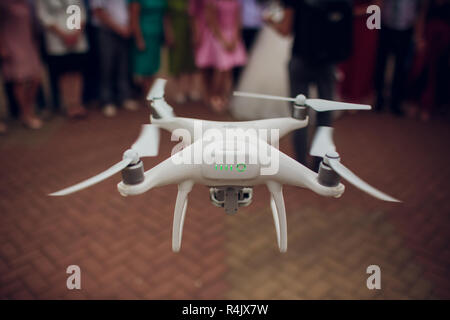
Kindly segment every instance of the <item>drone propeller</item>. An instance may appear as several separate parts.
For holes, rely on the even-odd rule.
[[[159,141],[159,128],[150,124],[148,125],[143,125],[141,132],[139,137],[129,150],[125,151],[123,155],[123,160],[114,165],[105,171],[97,175],[77,184],[54,193],[51,193],[50,196],[65,196],[89,187],[102,181],[125,169],[129,164],[134,165],[138,163],[141,157],[150,157],[158,155]]]
[[[374,188],[358,177],[341,163],[340,160],[339,154],[335,151],[336,149],[332,136],[333,132],[333,128],[324,126],[320,126],[317,130],[316,134],[314,138],[310,152],[310,155],[324,158],[324,163],[330,167],[341,177],[356,187],[372,196],[381,200],[393,202],[400,202],[400,201]]]
[[[300,94],[296,98],[284,97],[270,95],[250,93],[235,91],[233,96],[235,96],[264,99],[270,100],[285,101],[293,102],[297,105],[302,106],[307,106],[319,112],[327,111],[346,110],[370,110],[372,106],[368,105],[338,102],[328,100],[318,99],[307,99],[304,95]]]
[[[165,92],[165,88],[167,80],[159,78],[155,80],[155,81],[147,96],[147,100],[152,101],[152,106],[156,112],[159,118],[171,118],[175,116],[172,107],[167,104],[164,98]]]

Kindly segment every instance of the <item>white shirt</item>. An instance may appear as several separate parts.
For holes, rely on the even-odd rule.
[[[50,31],[48,27],[55,26],[64,32],[70,33],[77,30],[70,30],[67,26],[67,21],[70,16],[67,12],[67,8],[71,5],[77,5],[81,10],[81,25],[85,24],[86,18],[86,11],[82,0],[37,0],[36,3],[37,15],[44,27],[44,33],[47,52],[51,55],[64,55],[70,53],[83,53],[88,51],[88,43],[84,31],[80,36],[77,43],[73,47],[69,48],[65,45],[63,41],[57,34],[52,31]]]
[[[118,24],[122,26],[126,26],[129,22],[129,18],[127,2],[126,0],[90,0],[90,6],[92,9],[96,9],[100,8],[105,10],[108,15]],[[101,22],[93,15],[92,23],[95,25],[100,26]]]

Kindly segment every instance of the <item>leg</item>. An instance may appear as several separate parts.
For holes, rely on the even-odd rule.
[[[119,45],[117,48],[117,76],[116,74],[118,94],[117,100],[122,104],[131,98],[131,93],[129,71],[129,48],[128,41],[124,39],[116,39]]]
[[[396,31],[397,36],[395,38],[396,40],[394,45],[395,65],[393,78],[392,82],[391,93],[391,110],[394,114],[398,115],[402,115],[403,113],[401,106],[403,99],[405,82],[407,67],[405,62],[409,52],[411,48],[412,38],[412,33],[411,29],[406,31]]]
[[[188,80],[187,79],[188,83],[187,89],[189,93],[189,96],[192,101],[196,102],[201,100],[201,86],[200,82],[201,82],[200,76],[201,78],[199,71],[195,71],[193,72],[187,76]]]
[[[309,77],[309,73],[307,68],[304,62],[300,59],[296,57],[292,57],[289,63],[289,70],[290,90],[291,96],[294,97],[299,94],[303,94],[308,95]],[[294,131],[293,136],[293,141],[297,157],[297,161],[305,165],[306,164],[307,148],[307,128],[304,128]]]
[[[113,80],[115,65],[116,48],[114,35],[110,31],[99,28],[98,31],[99,55],[100,57],[100,97],[102,105],[106,105],[113,104],[114,100],[113,87]]]
[[[448,74],[450,43],[450,27],[444,22],[437,20],[428,22],[426,36],[427,41],[426,58],[428,70],[427,75],[427,83],[421,99],[421,119],[425,121],[429,120],[432,111],[438,102],[439,94],[443,89],[447,91],[449,87],[448,82],[445,75],[449,75]]]
[[[324,65],[317,69],[315,73],[315,81],[317,85],[319,97],[325,99],[330,100],[334,100],[336,79],[335,76],[335,69],[334,65]],[[333,114],[332,112],[317,112],[316,128],[319,126],[332,126]],[[313,157],[312,169],[317,172],[322,158],[318,157]]]
[[[259,29],[255,28],[243,28],[242,31],[242,37],[244,45],[246,49],[246,52],[250,53],[259,31]],[[232,72],[233,84],[235,85],[237,84],[239,80],[244,67],[235,67]]]
[[[224,108],[224,103],[223,99],[224,91],[224,87],[226,80],[226,71],[216,70],[214,70],[213,80],[213,84],[211,92],[211,99],[210,103],[213,110],[218,113],[222,112]]]
[[[226,70],[228,71],[223,71],[223,79],[221,96],[223,101],[223,108],[226,109],[228,108],[228,101],[231,93],[232,87],[232,70]]]
[[[375,107],[374,107],[376,111],[380,111],[383,109],[384,101],[385,74],[386,67],[389,50],[389,41],[391,30],[387,30],[384,26],[379,33],[379,39],[375,69],[374,80],[374,84],[376,92],[376,98]]]
[[[60,90],[65,108],[69,117],[83,116],[86,114],[83,106],[82,105],[82,93],[83,83],[82,74],[78,72],[69,72],[60,76]]]
[[[181,74],[174,76],[174,82],[176,85],[176,92],[174,98],[175,102],[179,104],[182,104],[186,102],[186,92],[187,92],[186,88],[186,84],[185,75]]]
[[[205,104],[209,105],[211,97],[212,97],[213,93],[214,75],[214,71],[209,68],[205,68],[200,71],[200,73],[201,85],[203,93],[203,100]]]
[[[37,80],[32,80],[25,82],[15,83],[13,87],[14,96],[17,103],[21,112],[21,117],[24,124],[28,127],[32,129],[38,129],[42,127],[42,121],[35,116],[34,109],[34,103],[36,96],[37,90],[39,83]]]

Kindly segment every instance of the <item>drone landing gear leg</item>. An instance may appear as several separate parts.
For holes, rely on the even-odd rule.
[[[270,181],[267,184],[269,190],[271,194],[271,207],[273,215],[277,236],[277,240],[280,252],[287,252],[287,226],[286,213],[282,191],[282,185],[276,182]]]
[[[173,223],[172,242],[172,250],[175,252],[179,252],[181,247],[182,234],[183,230],[184,222],[187,206],[188,199],[187,197],[193,186],[193,181],[184,181],[178,185],[178,192],[175,206]]]

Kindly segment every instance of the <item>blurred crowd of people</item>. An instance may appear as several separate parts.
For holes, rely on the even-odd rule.
[[[106,117],[116,116],[118,107],[131,111],[137,110],[160,68],[161,47],[168,46],[169,73],[176,85],[175,102],[181,104],[189,100],[203,102],[218,113],[227,110],[230,93],[248,59],[248,55],[262,25],[268,25],[284,35],[294,34],[292,57],[288,67],[292,95],[307,93],[310,82],[317,83],[321,98],[332,99],[336,97],[336,84],[339,99],[351,102],[363,102],[373,94],[375,110],[382,111],[388,104],[395,115],[403,115],[403,101],[410,99],[418,103],[407,111],[410,116],[420,115],[421,119],[428,120],[435,106],[448,102],[450,17],[449,0],[351,0],[353,31],[349,33],[353,44],[351,54],[343,61],[333,60],[316,63],[308,60],[312,53],[305,51],[305,34],[315,36],[312,22],[308,28],[305,5],[321,1],[289,0],[274,1],[254,0],[1,0],[0,5],[0,55],[1,73],[8,97],[11,114],[17,116],[27,128],[38,129],[44,124],[35,111],[47,104],[42,90],[43,70],[47,70],[51,91],[53,111],[63,110],[69,118],[81,118],[87,115],[86,105],[93,101],[98,101]],[[367,7],[375,3],[381,7],[381,30],[369,30],[366,25]],[[67,27],[68,9],[72,4],[81,8],[81,28],[72,30]],[[286,8],[282,17],[266,14],[264,9],[275,2]],[[386,88],[386,73],[389,58],[392,54],[395,60],[390,88]],[[331,122],[330,114],[323,113],[318,121],[322,125]],[[306,134],[298,131],[296,139],[305,140]],[[6,125],[0,120],[0,132],[6,132]],[[334,51],[340,52],[337,44]],[[305,145],[297,140],[296,145]]]

